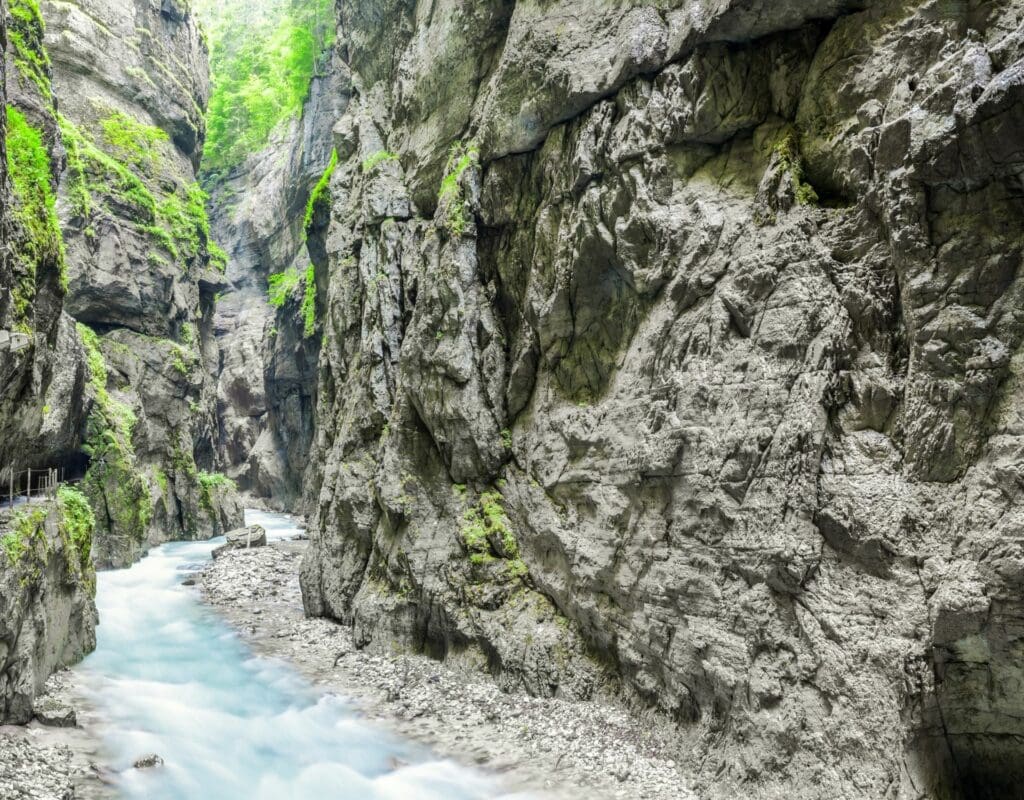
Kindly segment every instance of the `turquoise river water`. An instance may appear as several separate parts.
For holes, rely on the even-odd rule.
[[[104,758],[117,774],[117,788],[124,798],[155,800],[483,800],[503,796],[493,778],[437,758],[421,746],[404,741],[361,718],[344,699],[319,691],[285,663],[255,655],[215,613],[201,604],[195,589],[181,585],[183,578],[209,560],[214,542],[166,544],[130,569],[99,574],[97,600],[101,620],[96,651],[78,668],[103,734]],[[265,525],[271,540],[293,535],[296,531],[286,516],[247,511],[247,521]],[[132,769],[134,760],[151,753],[161,755],[165,765],[149,770]]]

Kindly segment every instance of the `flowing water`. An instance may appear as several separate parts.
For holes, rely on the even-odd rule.
[[[156,800],[482,800],[502,795],[492,779],[435,757],[421,747],[396,738],[364,720],[343,699],[319,692],[286,664],[255,655],[213,612],[200,603],[195,589],[180,585],[184,577],[209,559],[216,541],[163,545],[129,570],[99,573],[97,599],[101,619],[96,650],[78,669],[103,732],[106,759],[117,773],[117,787],[123,797]],[[286,516],[248,512],[246,521],[264,524],[272,541],[297,532]],[[153,770],[132,769],[133,761],[152,752],[161,756],[166,764]]]

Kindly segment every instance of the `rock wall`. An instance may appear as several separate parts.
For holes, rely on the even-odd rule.
[[[490,670],[504,685],[577,696],[609,690],[678,721],[681,754],[702,797],[995,798],[1014,796],[1022,778],[1023,582],[1020,401],[1024,34],[1020,0],[707,1],[412,3],[368,0],[340,6],[338,54],[353,90],[333,134],[340,161],[310,231],[323,336],[314,445],[306,478],[313,541],[301,575],[307,611],[351,623],[364,646],[406,646]]]
[[[291,271],[304,276],[310,262],[303,223],[309,196],[332,159],[331,129],[349,92],[331,64],[313,79],[303,114],[270,144],[216,184],[211,191],[213,232],[230,255],[226,277],[230,284],[217,307],[216,327],[221,356],[218,390],[221,457],[241,489],[251,491],[274,506],[294,512],[302,496],[302,481],[312,440],[315,420],[317,373],[320,340],[316,328],[307,331],[301,307],[305,284],[301,281],[278,309],[268,303],[267,280],[270,275]]]
[[[29,4],[0,0],[0,159],[0,483],[8,487],[11,469],[48,468],[79,451],[83,424],[91,403],[86,399],[85,356],[72,320],[64,311],[66,268],[54,203],[54,190],[60,167],[61,146],[42,38],[41,21]],[[33,717],[32,702],[53,670],[75,663],[95,647],[95,575],[90,554],[94,521],[80,494],[62,492],[59,499],[17,512],[0,507],[0,724],[28,722]]]
[[[62,153],[40,23],[30,7],[19,1],[14,7],[0,6],[0,17],[5,18],[4,69],[0,79],[0,98],[3,109],[3,134],[0,138],[0,482],[8,485],[10,469],[48,468],[78,451],[86,412],[84,355],[71,318],[63,311],[67,291],[66,262],[61,249],[60,232],[52,209],[53,191],[60,169]]]
[[[186,3],[151,0],[54,2],[40,4],[47,23],[46,46],[53,63],[54,91],[60,100],[62,134],[67,148],[67,167],[61,182],[58,209],[63,226],[69,273],[68,311],[78,321],[89,346],[93,392],[101,401],[89,424],[85,446],[92,460],[86,482],[104,534],[97,538],[97,563],[102,566],[130,565],[152,542],[212,535],[241,523],[241,511],[227,484],[215,478],[217,426],[215,379],[218,353],[213,334],[216,294],[225,287],[225,258],[211,240],[203,192],[196,181],[204,134],[203,115],[209,92],[206,46]]]
[[[96,647],[95,573],[90,554],[94,522],[90,511],[83,520],[81,506],[75,507],[62,499],[44,504],[39,503],[12,516],[8,511],[0,510],[0,529],[7,531],[0,539],[0,659],[0,724],[21,724],[29,722],[34,715],[32,703],[53,671],[75,664]]]

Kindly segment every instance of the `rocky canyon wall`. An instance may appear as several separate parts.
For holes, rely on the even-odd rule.
[[[332,159],[331,129],[350,93],[332,59],[326,58],[321,72],[314,76],[301,117],[286,127],[266,148],[218,181],[212,191],[213,231],[230,256],[226,277],[229,285],[217,307],[216,326],[222,357],[218,387],[221,457],[238,485],[279,508],[297,511],[302,497],[302,482],[313,437],[320,338],[316,324],[307,326],[303,305],[310,262],[303,222],[311,194]],[[267,284],[269,276],[283,274],[300,276],[276,308],[268,302]]]
[[[63,311],[67,289],[67,266],[53,197],[60,166],[61,141],[42,39],[42,24],[32,5],[0,3],[0,50],[5,54],[0,68],[0,482],[9,487],[12,468],[49,467],[78,453],[89,402],[86,391],[86,358],[72,319]],[[95,576],[90,554],[95,522],[81,494],[60,492],[60,496],[17,513],[0,507],[0,724],[29,722],[33,699],[53,670],[76,662],[95,646]]]
[[[241,523],[242,515],[233,487],[217,470],[216,376],[219,354],[212,332],[216,294],[224,285],[224,256],[211,241],[204,194],[194,180],[202,150],[208,81],[205,44],[185,2],[43,2],[13,0],[0,4],[4,57],[0,173],[0,472],[5,503],[12,472],[55,468],[69,484],[20,508],[0,507],[0,722],[25,722],[32,717],[32,698],[54,669],[74,663],[95,646],[95,567],[127,566],[155,542],[208,536]]]
[[[322,337],[314,444],[305,481],[313,541],[301,573],[307,611],[351,623],[364,646],[407,647],[488,670],[509,687],[577,696],[612,690],[677,722],[684,761],[704,797],[987,798],[1011,797],[1022,778],[1024,648],[1021,388],[1024,82],[1024,5],[1018,0],[887,0],[580,2],[367,0],[339,5],[338,66],[351,89],[333,133],[339,161],[309,226]]]
[[[196,181],[205,128],[203,116],[209,92],[207,52],[197,24],[185,2],[82,0],[76,3],[44,2],[40,5],[47,24],[46,48],[53,65],[53,84],[61,112],[60,125],[68,157],[57,202],[66,246],[69,281],[67,309],[80,326],[88,351],[99,409],[90,419],[84,442],[91,459],[86,486],[101,521],[95,556],[100,567],[128,565],[153,542],[210,535],[241,523],[241,511],[227,484],[216,477],[216,375],[218,352],[212,333],[216,294],[224,287],[225,256],[211,240],[203,193]]]

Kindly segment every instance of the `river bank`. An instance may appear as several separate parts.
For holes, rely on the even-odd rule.
[[[440,754],[500,774],[513,790],[540,792],[548,798],[636,798],[640,800],[687,800],[693,796],[673,756],[672,731],[634,718],[620,708],[598,702],[580,703],[502,693],[487,677],[456,672],[426,657],[402,654],[392,655],[356,650],[348,628],[325,620],[304,618],[298,579],[298,566],[307,542],[287,539],[258,549],[230,551],[205,568],[198,581],[203,598],[229,621],[257,652],[282,659],[297,668],[324,691],[352,698],[364,715],[403,736],[421,741]]]

